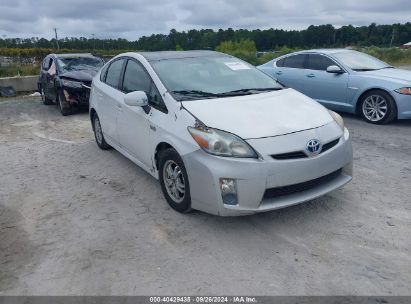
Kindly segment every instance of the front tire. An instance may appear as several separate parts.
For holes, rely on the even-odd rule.
[[[183,162],[176,150],[170,148],[160,152],[159,157],[159,177],[161,188],[166,199],[171,208],[181,213],[185,213],[191,211],[191,200],[189,182],[187,173]]]
[[[105,140],[103,132],[101,126],[99,118],[97,114],[94,114],[92,120],[93,125],[93,129],[95,137],[96,142],[100,149],[105,150],[107,150],[111,148],[111,147]]]
[[[361,100],[360,108],[362,116],[367,122],[375,124],[386,124],[392,122],[396,117],[396,105],[394,100],[387,92],[380,90],[372,90],[363,96]]]
[[[63,98],[60,92],[57,92],[57,101],[61,114],[64,116],[70,115],[72,113],[72,109],[71,108]]]

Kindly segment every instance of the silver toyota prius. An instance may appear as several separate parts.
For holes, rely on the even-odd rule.
[[[171,207],[181,213],[193,209],[224,216],[250,214],[282,208],[314,199],[342,186],[352,180],[352,147],[349,133],[341,117],[310,98],[290,88],[284,88],[274,79],[245,62],[229,55],[210,51],[188,51],[180,52],[125,53],[117,56],[107,63],[93,80],[90,99],[90,117],[98,146],[103,149],[114,148],[159,180],[166,200]]]

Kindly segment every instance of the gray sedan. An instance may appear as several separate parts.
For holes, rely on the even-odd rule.
[[[379,124],[388,123],[395,119],[411,119],[411,72],[393,67],[371,56],[357,51],[342,49],[324,49],[322,50],[311,50],[293,53],[277,58],[258,67],[264,72],[277,79],[283,84],[299,91],[316,100],[328,108],[339,111],[360,114],[369,122]]]

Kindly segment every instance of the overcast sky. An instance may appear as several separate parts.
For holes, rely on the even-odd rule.
[[[380,24],[405,23],[411,20],[411,9],[410,0],[345,0],[339,1],[327,0],[165,0],[42,0],[1,0],[0,9],[0,34],[9,37],[40,37],[51,38],[53,34],[52,29],[56,26],[60,37],[73,36],[91,37],[92,32],[99,38],[125,38],[131,40],[135,40],[144,35],[150,35],[154,33],[168,33],[170,29],[174,28],[180,31],[191,29],[211,28],[215,29],[232,27],[233,28],[263,29],[270,28],[295,29],[303,29],[312,24],[317,25],[330,23],[337,27],[348,24],[359,25],[368,25],[373,22]]]

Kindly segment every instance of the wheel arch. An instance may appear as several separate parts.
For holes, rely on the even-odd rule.
[[[365,90],[360,94],[356,101],[355,109],[355,113],[356,115],[361,114],[361,102],[364,96],[371,91],[381,91],[389,95],[394,101],[394,102],[396,109],[395,109],[397,113],[397,104],[395,99],[390,92],[383,88],[379,87],[373,87]]]
[[[172,145],[167,142],[163,141],[159,143],[158,143],[155,149],[154,154],[154,161],[155,169],[158,170],[159,170],[159,161],[158,156],[159,158],[159,153],[164,150],[171,148],[175,150],[176,150]]]

